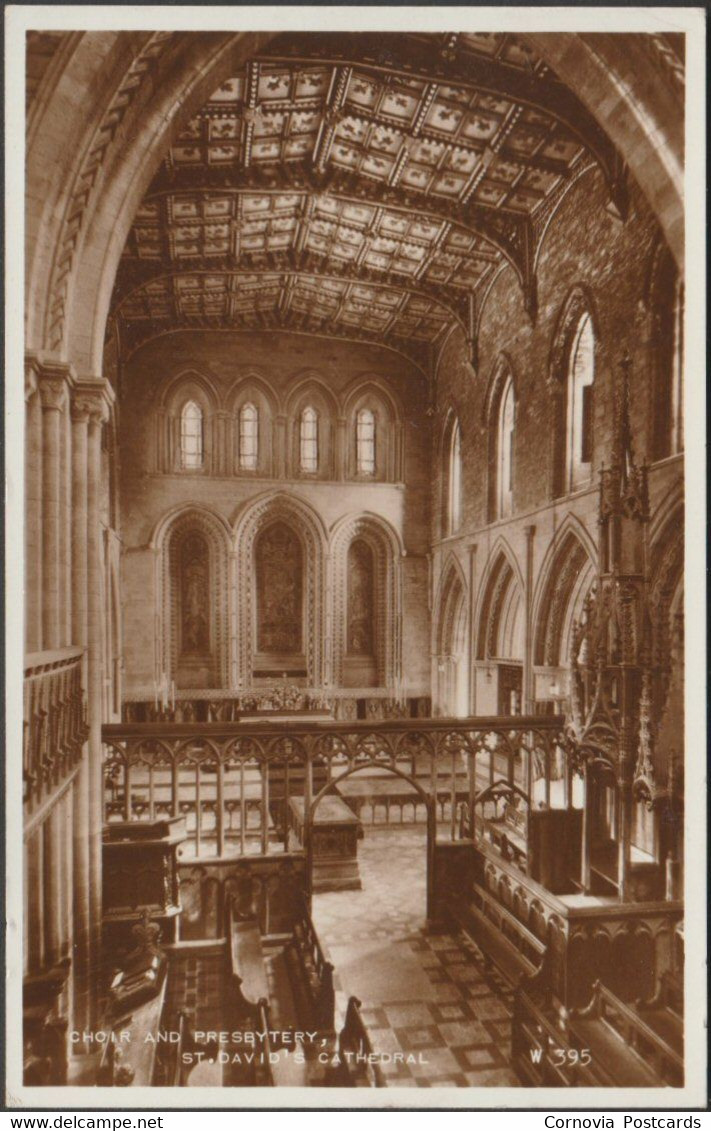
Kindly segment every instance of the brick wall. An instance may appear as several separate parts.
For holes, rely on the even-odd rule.
[[[437,370],[437,413],[432,437],[436,451],[448,406],[453,403],[461,417],[463,488],[462,531],[477,529],[487,523],[488,436],[482,424],[482,413],[489,380],[500,353],[505,351],[513,367],[516,392],[516,420],[514,470],[514,511],[529,511],[551,500],[553,487],[553,427],[555,400],[548,380],[550,354],[558,317],[568,295],[576,285],[588,289],[592,297],[596,337],[593,480],[601,463],[609,458],[612,412],[612,372],[626,349],[633,360],[631,405],[639,458],[646,455],[650,444],[649,315],[642,304],[657,228],[639,192],[632,188],[629,216],[624,224],[606,210],[607,199],[602,175],[592,170],[583,174],[561,203],[545,235],[538,262],[538,315],[534,326],[524,311],[521,289],[511,268],[504,269],[493,285],[483,310],[478,341],[479,365],[476,374],[469,363],[462,333],[453,331],[444,348]],[[436,470],[433,515],[433,538],[437,541],[441,527],[442,483],[439,465]]]

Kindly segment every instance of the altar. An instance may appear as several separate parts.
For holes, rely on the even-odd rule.
[[[337,796],[327,795],[318,803],[312,829],[312,891],[317,892],[352,890],[360,890],[362,886],[358,868],[357,843],[363,834],[362,825],[351,809]],[[289,851],[296,851],[304,847],[305,806],[303,798],[292,796],[289,800]]]

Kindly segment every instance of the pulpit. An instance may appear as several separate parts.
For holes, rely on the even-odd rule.
[[[132,945],[132,930],[139,912],[146,911],[160,926],[163,943],[174,942],[177,937],[177,925],[180,907],[178,871],[178,847],[186,838],[184,818],[178,817],[146,822],[129,822],[113,823],[105,827],[103,838],[103,911],[104,931],[114,948],[121,950]]]

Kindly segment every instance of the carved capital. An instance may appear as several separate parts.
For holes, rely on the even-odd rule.
[[[86,418],[91,424],[102,425],[108,421],[110,405],[113,399],[113,391],[107,381],[100,380],[95,381],[78,383],[72,397],[72,413],[73,419],[80,420]]]
[[[91,414],[91,409],[82,395],[77,396],[76,394],[72,397],[70,410],[72,422],[85,424],[89,421]]]
[[[49,377],[43,376],[38,385],[43,411],[63,411],[67,401],[67,387],[66,383],[62,378],[56,377]]]

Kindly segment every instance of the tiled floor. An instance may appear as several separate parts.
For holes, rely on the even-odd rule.
[[[380,1065],[389,1085],[414,1087],[517,1086],[520,1082],[509,1066],[511,996],[497,977],[485,970],[477,948],[459,936],[429,933],[425,928],[425,833],[423,828],[401,829],[368,830],[359,845],[359,862],[363,891],[317,894],[313,900],[313,919],[320,938],[328,949],[336,969],[339,1007],[342,1011],[350,993],[358,996],[374,1049],[381,1054],[405,1054],[404,1059]]]

